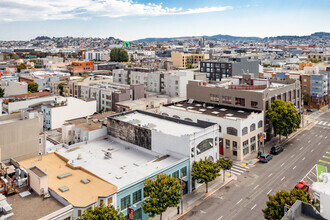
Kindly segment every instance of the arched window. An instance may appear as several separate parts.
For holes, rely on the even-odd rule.
[[[231,127],[227,127],[227,134],[235,136],[237,136],[238,133],[236,128]]]
[[[198,155],[212,148],[213,148],[213,139],[211,138],[207,138],[209,139],[206,139],[201,142],[197,145],[197,155]]]
[[[222,132],[222,128],[219,124],[219,132],[221,133]]]
[[[256,128],[256,124],[254,123],[252,124],[251,124],[250,128],[250,132],[254,131]]]
[[[162,113],[163,116],[170,116],[166,113]]]
[[[258,128],[259,128],[263,127],[263,121],[261,119],[258,123]]]
[[[183,120],[190,121],[192,122],[193,120],[189,118],[186,118]]]
[[[173,115],[173,119],[174,118],[180,119],[180,117],[176,115]]]
[[[242,136],[243,136],[247,134],[248,134],[248,128],[246,127],[245,126],[242,130]]]

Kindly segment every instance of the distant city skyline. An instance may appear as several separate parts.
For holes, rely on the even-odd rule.
[[[126,0],[34,0],[25,1],[21,0],[1,0],[0,5],[0,25],[1,31],[0,40],[29,40],[38,36],[61,37],[67,36],[78,37],[113,37],[129,41],[152,37],[178,37],[191,36],[214,35],[220,34],[237,36],[258,37],[267,37],[283,35],[309,35],[315,32],[330,32],[330,18],[329,14],[330,0],[292,0],[286,1],[282,0],[274,1],[250,0],[223,0],[195,1],[184,0],[178,1],[170,0],[162,2],[158,0],[140,0],[136,1]]]

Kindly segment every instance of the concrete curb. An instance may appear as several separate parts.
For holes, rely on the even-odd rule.
[[[231,180],[225,183],[219,187],[215,189],[211,192],[210,191],[207,195],[206,193],[206,197],[200,199],[198,203],[197,201],[197,204],[194,205],[188,210],[184,213],[180,215],[177,219],[178,220],[185,216],[187,214],[194,208],[200,204],[201,204],[201,201],[203,201],[207,199],[211,196],[216,192],[221,189],[221,188],[225,186],[231,182],[235,180],[233,179],[231,179]]]

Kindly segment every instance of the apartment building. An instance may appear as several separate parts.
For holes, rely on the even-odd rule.
[[[63,98],[65,97],[56,97],[55,101],[45,104],[41,104],[41,111],[43,115],[43,130],[50,130],[59,128],[63,125],[65,121],[76,118],[83,117],[94,114],[96,111],[96,100],[91,100],[85,101],[71,97]]]
[[[114,82],[133,84],[139,83],[140,84],[144,84],[146,91],[158,93],[167,95],[171,97],[176,97],[174,96],[182,97],[186,97],[186,85],[189,80],[194,80],[194,71],[188,70],[179,70],[159,71],[155,71],[151,69],[135,69],[133,70],[113,70],[113,76]]]
[[[292,102],[300,114],[302,111],[301,104],[301,90],[300,81],[294,80],[283,81],[271,80],[256,78],[249,74],[245,74],[242,76],[238,76],[229,78],[218,83],[211,83],[200,81],[189,81],[187,88],[187,99],[194,99],[192,100],[208,103],[217,104],[245,109],[265,111],[264,120],[265,123],[264,128],[268,135],[267,134],[268,139],[273,132],[268,119],[266,119],[267,111],[271,108],[271,104],[277,99]]]
[[[98,61],[109,61],[110,59],[110,51],[85,51],[87,52],[83,52],[82,57],[83,55],[83,59],[87,61],[91,60]]]
[[[264,113],[260,110],[251,110],[215,104],[200,102],[189,100],[178,102],[160,106],[160,113],[163,115],[195,122],[201,120],[216,123],[219,127],[219,133],[218,146],[219,154],[232,159],[241,161],[250,158],[255,158],[257,155],[257,151],[262,152],[261,145],[258,140],[259,135],[263,133],[264,129]]]
[[[19,78],[20,83],[21,82],[32,83],[37,83],[38,85],[38,90],[46,90],[50,91],[51,89],[51,84],[55,82],[58,82],[62,80],[68,80],[70,77],[66,75],[55,75],[57,74],[51,75],[46,74],[44,75],[31,75],[25,76],[21,75]]]
[[[43,154],[45,153],[45,137],[42,133],[42,115],[36,112],[21,111],[20,113],[8,115],[0,116],[0,134],[1,161],[6,160],[13,158],[19,160],[28,158],[36,156],[40,153]]]
[[[5,93],[4,97],[12,96],[16,95],[27,94],[28,92],[28,84],[24,82],[20,82],[8,80],[0,80],[0,87],[4,89],[5,89]]]
[[[255,77],[258,77],[259,73],[259,61],[255,60],[249,60],[245,57],[230,57],[226,59],[204,60],[202,60],[200,64],[200,70],[201,72],[205,72],[207,75],[207,79],[211,81],[221,81],[222,78],[225,78],[233,76],[240,76],[244,74],[245,73],[250,73],[254,74]]]
[[[49,69],[53,69],[65,67],[65,66],[69,64],[66,62],[65,61],[63,57],[53,56],[48,56],[44,58],[40,58],[36,59],[36,66],[39,68]]]
[[[72,62],[72,64],[67,66],[67,68],[71,74],[76,75],[78,75],[80,73],[82,74],[87,72],[89,73],[94,70],[94,62],[92,61],[75,61],[77,62]]]
[[[169,61],[173,62],[173,66],[176,67],[182,67],[186,68],[188,64],[190,64],[199,68],[199,64],[202,60],[209,59],[209,54],[198,54],[190,53],[176,52],[172,52],[171,54],[171,58],[168,58],[168,62]]]

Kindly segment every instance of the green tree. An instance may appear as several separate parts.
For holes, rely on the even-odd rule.
[[[267,207],[266,208],[262,210],[265,218],[271,220],[280,219],[283,217],[284,213],[284,208],[286,205],[289,209],[296,201],[296,200],[300,200],[304,202],[312,204],[310,196],[308,192],[300,189],[293,189],[288,192],[284,190],[282,190],[278,192],[273,196],[272,195],[268,195],[269,200],[266,203]]]
[[[33,82],[29,82],[31,83],[28,83],[28,91],[29,93],[33,93],[38,92],[38,84]]]
[[[59,94],[62,96],[63,96],[63,92],[64,86],[66,84],[62,83],[59,83],[58,86],[58,88],[60,92]]]
[[[303,92],[302,95],[303,100],[306,102],[310,102],[310,100],[311,98],[309,93],[305,92]]]
[[[233,162],[233,161],[227,158],[221,157],[223,158],[220,158],[217,162],[218,166],[222,168],[223,170],[223,183],[225,180],[225,171],[231,169]]]
[[[22,69],[27,69],[26,65],[23,63],[21,63],[21,64],[17,66],[17,71],[20,73]]]
[[[147,213],[150,217],[154,217],[156,215],[160,215],[160,219],[162,219],[162,213],[166,211],[170,207],[175,207],[179,204],[181,197],[181,188],[179,179],[171,177],[166,174],[160,173],[162,174],[157,174],[157,176],[153,178],[148,178],[144,180],[144,196],[145,198],[141,206],[144,212]]]
[[[186,68],[189,69],[194,69],[195,67],[190,63],[188,63]]]
[[[100,206],[96,206],[92,209],[86,209],[83,214],[78,220],[110,220],[108,219],[115,220],[125,220],[124,214],[112,206],[103,206],[105,205],[101,202]]]
[[[0,87],[0,97],[4,97],[5,93],[5,89]]]
[[[110,55],[111,61],[118,62],[128,62],[128,54],[126,50],[122,48],[115,48],[111,50]]]
[[[299,128],[300,123],[301,121],[299,113],[297,111],[291,102],[286,102],[279,99],[278,99],[274,101],[271,106],[271,110],[268,112],[268,116],[267,116],[270,120],[272,125],[273,125],[275,133],[279,135],[279,140],[281,143],[281,137],[282,135],[287,137],[287,136],[293,132],[294,132],[294,129]]]
[[[196,161],[193,162],[192,169],[192,175],[195,180],[197,180],[198,183],[205,183],[206,185],[206,193],[208,193],[208,183],[212,181],[218,176],[220,176],[219,171],[220,173],[220,169],[218,164],[209,159],[205,158],[204,160],[200,159],[198,162]]]

